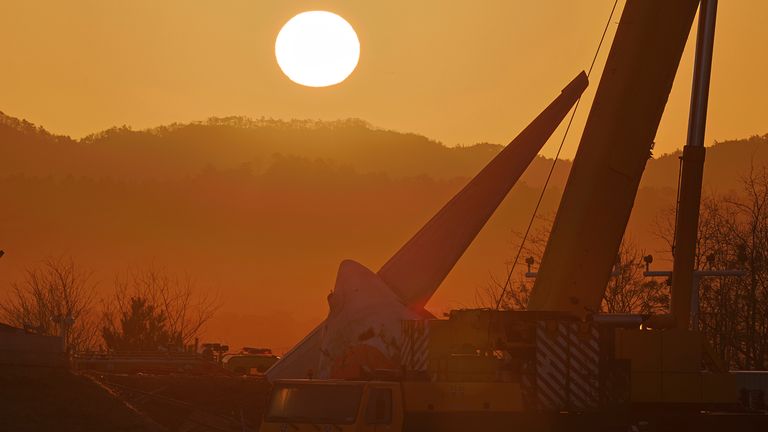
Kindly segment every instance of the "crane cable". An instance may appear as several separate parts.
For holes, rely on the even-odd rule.
[[[683,157],[682,152],[679,157],[678,174],[677,189],[675,205],[674,222],[672,241],[671,248],[672,254],[674,255],[676,245],[677,237],[677,219],[678,221],[681,193],[682,172],[683,164]]]
[[[510,285],[512,274],[518,262],[531,229],[536,217],[554,170],[565,141],[569,132],[581,99],[580,96],[575,104],[568,122],[563,136],[545,181],[532,215],[525,232],[514,260],[507,273],[506,280],[496,302],[495,310],[499,310],[502,301],[506,292]],[[615,0],[606,23],[591,63],[587,73],[588,79],[592,72],[604,41],[619,0]]]

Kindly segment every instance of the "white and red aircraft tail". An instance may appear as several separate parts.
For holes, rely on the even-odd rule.
[[[345,260],[340,265],[334,290],[328,297],[329,311],[328,317],[265,373],[270,381],[283,378],[304,378],[310,373],[319,378],[357,378],[362,370],[399,369],[401,320],[434,318],[423,308],[461,256],[579,98],[588,85],[586,74],[582,72],[565,87],[559,96],[492,160],[419,231],[375,273],[355,261]]]

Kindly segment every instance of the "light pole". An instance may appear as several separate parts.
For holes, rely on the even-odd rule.
[[[709,277],[741,277],[747,274],[747,270],[728,269],[723,270],[696,270],[692,272],[691,301],[691,323],[692,329],[699,330],[699,311],[700,301],[699,290],[701,279]],[[644,259],[646,266],[646,271],[644,271],[643,276],[648,277],[664,277],[671,278],[673,275],[673,270],[651,271],[649,267],[653,259],[652,255],[647,255]],[[710,255],[706,258],[711,267],[715,257]]]
[[[532,267],[535,263],[535,259],[531,256],[528,256],[525,261],[527,265],[527,270],[524,274],[525,278],[535,279],[538,275],[538,271],[532,271]],[[614,269],[611,274],[612,277],[618,276],[620,273],[618,270]]]

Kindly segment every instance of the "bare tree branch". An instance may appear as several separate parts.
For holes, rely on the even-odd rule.
[[[80,351],[93,348],[97,340],[97,328],[95,308],[95,286],[90,280],[90,273],[76,266],[72,258],[46,258],[39,266],[27,269],[23,280],[12,284],[12,291],[6,301],[0,304],[0,315],[11,324],[29,329],[45,335],[65,335],[65,343],[69,351]]]

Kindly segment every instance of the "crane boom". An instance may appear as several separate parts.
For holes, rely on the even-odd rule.
[[[529,302],[529,310],[566,311],[578,316],[584,316],[598,311],[612,270],[656,132],[699,4],[699,0],[627,0],[564,192]]]
[[[676,235],[674,252],[674,267],[672,277],[671,313],[677,327],[688,328],[691,316],[691,300],[694,281],[694,272],[702,182],[705,156],[704,137],[705,132],[717,6],[717,0],[703,0],[699,18],[695,63],[687,142],[683,150],[680,190],[679,209],[676,222]]]

